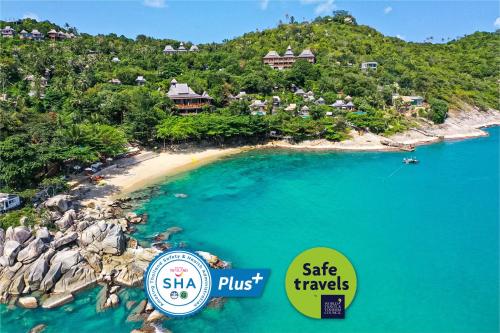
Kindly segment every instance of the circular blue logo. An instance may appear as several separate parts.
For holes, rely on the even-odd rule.
[[[194,253],[186,250],[171,250],[163,253],[156,257],[150,264],[146,272],[145,283],[145,290],[148,298],[154,307],[159,311],[168,316],[175,317],[189,316],[202,309],[209,299],[211,290],[212,280],[209,267],[203,259]]]

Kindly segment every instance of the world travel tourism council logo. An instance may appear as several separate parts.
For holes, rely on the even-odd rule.
[[[190,251],[184,250],[173,250],[162,253],[151,262],[145,275],[145,288],[146,294],[153,306],[159,311],[171,317],[183,317],[193,315],[204,307],[211,297],[259,297],[262,293],[270,273],[269,269],[211,269],[203,258]]]

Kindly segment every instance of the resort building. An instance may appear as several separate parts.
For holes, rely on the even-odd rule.
[[[52,29],[49,32],[48,30],[47,36],[53,41],[57,40],[58,36],[58,32],[56,30]]]
[[[304,97],[306,94],[303,89],[299,89],[301,88],[298,89],[293,93],[298,96]]]
[[[118,79],[114,78],[108,81],[108,82],[112,84],[119,85],[121,85],[121,81]]]
[[[392,97],[392,104],[398,111],[403,112],[411,110],[413,110],[424,107],[424,98],[421,96],[402,96],[398,94],[393,94]]]
[[[322,105],[326,104],[325,103],[325,100],[321,97],[315,101],[315,104]]]
[[[294,103],[290,104],[284,109],[284,110],[288,112],[295,112],[297,108],[297,105]]]
[[[332,107],[339,110],[347,110],[351,111],[355,109],[355,105],[350,101],[346,103],[344,100],[336,100],[336,102],[330,105]]]
[[[43,34],[38,31],[37,29],[33,29],[30,35],[30,37],[32,40],[39,41],[43,40]]]
[[[211,105],[212,98],[205,92],[201,95],[198,94],[191,89],[187,84],[183,83],[179,83],[173,78],[169,90],[167,94],[168,98],[172,100],[178,110],[182,113],[188,113],[197,112],[203,109],[203,107]]]
[[[272,50],[267,53],[263,58],[263,63],[268,65],[275,69],[280,69],[291,68],[296,61],[296,60],[301,59],[305,60],[311,63],[315,63],[315,57],[311,50],[306,49],[301,52],[299,56],[295,56],[290,46],[289,45],[283,56],[280,56],[276,51]]]
[[[141,86],[145,84],[146,83],[146,79],[142,76],[138,76],[135,81],[137,84],[137,85]]]
[[[309,112],[310,110],[308,106],[306,105],[305,105],[300,109],[299,116],[300,116],[304,118],[309,117]]]
[[[1,32],[2,37],[7,38],[12,38],[14,35],[15,31],[9,26],[4,27],[6,28],[1,29],[0,34]]]
[[[0,212],[4,212],[18,207],[21,205],[21,201],[19,196],[17,195],[4,193],[0,193]]]
[[[164,54],[169,55],[175,54],[178,53],[183,53],[188,52],[183,42],[181,42],[178,49],[177,50],[172,47],[172,45],[166,45],[163,51]],[[197,52],[200,50],[199,49],[196,44],[195,46],[194,44],[190,47],[189,52]]]
[[[252,116],[253,115],[265,115],[266,113],[266,108],[267,104],[266,101],[256,100],[255,100],[251,103],[250,107]]]
[[[117,57],[113,57],[111,61],[114,63],[119,63],[120,61],[121,60]]]
[[[364,70],[373,69],[371,70],[376,70],[378,66],[378,63],[376,62],[363,62],[361,65],[361,69]]]
[[[30,39],[31,35],[27,31],[23,29],[20,33],[20,39]]]
[[[240,91],[236,96],[230,95],[229,94],[229,99],[232,100],[242,100],[248,97],[245,91]]]

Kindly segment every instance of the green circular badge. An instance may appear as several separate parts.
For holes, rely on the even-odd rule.
[[[301,253],[293,260],[288,269],[285,282],[287,296],[289,300],[296,309],[303,314],[309,317],[320,319],[337,318],[343,319],[345,316],[345,310],[352,302],[355,296],[357,285],[357,280],[355,271],[352,265],[344,255],[337,251],[330,248],[322,247],[318,247],[309,249]]]

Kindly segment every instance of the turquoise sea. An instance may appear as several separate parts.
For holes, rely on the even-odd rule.
[[[149,214],[149,222],[135,234],[142,241],[172,226],[181,226],[185,231],[173,237],[175,242],[186,242],[191,249],[208,251],[232,262],[237,268],[270,268],[272,273],[262,299],[230,299],[221,310],[207,309],[193,318],[170,320],[163,325],[175,332],[493,332],[499,332],[499,128],[492,128],[489,137],[424,146],[411,155],[421,159],[419,165],[403,165],[401,161],[408,153],[363,153],[303,152],[280,150],[254,151],[231,157],[173,178],[156,188],[155,195],[139,209]],[[347,311],[345,320],[313,320],[300,315],[287,300],[284,287],[285,272],[292,259],[303,250],[318,246],[332,247],[349,257],[357,272],[358,286],[356,298]],[[125,322],[124,298],[141,298],[141,289],[123,294],[121,307],[101,314],[95,314],[95,291],[79,294],[77,302],[52,311],[8,310],[1,306],[2,332],[24,332],[37,323],[48,323],[47,332],[128,332],[138,325]],[[176,198],[174,193],[186,193],[188,198]]]

